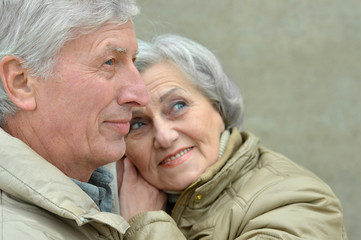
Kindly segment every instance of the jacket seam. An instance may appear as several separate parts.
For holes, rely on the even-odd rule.
[[[277,240],[282,240],[282,239],[273,235],[269,233],[260,233],[256,238],[256,240],[258,239],[260,240],[265,239],[262,237],[266,237],[266,239],[269,239],[269,237],[273,237],[271,238]]]
[[[131,237],[134,233],[140,231],[144,228],[155,223],[157,224],[160,223],[172,223],[169,221],[163,220],[159,220],[155,219],[145,224],[139,225],[138,225],[134,227],[129,228],[126,232],[126,236],[127,236]]]
[[[15,179],[21,183],[29,189],[30,189],[34,192],[40,197],[47,202],[51,203],[51,204],[57,208],[61,209],[67,212],[77,219],[79,218],[72,212],[65,208],[59,206],[49,199],[44,196],[44,195],[40,193],[36,190],[24,182],[19,178],[6,169],[2,166],[0,167]],[[35,205],[38,207],[41,207],[37,205]],[[30,203],[27,201],[26,201],[26,202]],[[10,195],[12,195],[11,193]],[[32,205],[34,205],[33,203]],[[46,211],[48,211],[47,209]]]

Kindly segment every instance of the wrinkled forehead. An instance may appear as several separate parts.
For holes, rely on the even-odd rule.
[[[141,76],[146,86],[149,93],[159,94],[159,92],[164,92],[171,88],[177,88],[192,89],[196,88],[187,76],[180,70],[172,64],[165,62],[160,62],[162,63],[157,63],[153,65],[141,74]]]

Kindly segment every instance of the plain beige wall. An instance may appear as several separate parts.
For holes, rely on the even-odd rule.
[[[361,144],[361,99],[360,95],[361,83],[361,2],[356,0],[138,0],[142,12],[135,18],[135,26],[138,37],[148,41],[154,35],[162,33],[177,33],[198,41],[213,51],[219,58],[230,77],[236,81],[244,97],[246,108],[244,129],[251,131],[258,135],[264,145],[282,153],[314,172],[330,185],[340,199],[344,208],[346,228],[350,240],[358,240],[361,235],[361,161],[357,154]]]

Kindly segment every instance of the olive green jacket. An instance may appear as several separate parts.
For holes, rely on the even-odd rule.
[[[144,239],[184,239],[171,217],[164,212],[160,211],[147,212],[139,215],[132,219],[131,225],[117,214],[100,211],[94,201],[71,180],[59,170],[37,154],[30,148],[18,139],[10,136],[0,128],[0,240],[7,240],[38,240],[51,239],[56,240],[115,239],[127,239],[131,240]],[[113,201],[113,207],[118,206],[117,199]]]
[[[309,171],[305,169],[283,156],[260,146],[259,139],[250,133],[244,132],[240,134],[237,129],[232,129],[232,133],[222,156],[216,164],[211,167],[193,184],[184,191],[177,201],[172,213],[172,216],[187,239],[193,239],[242,240],[247,239],[260,240],[264,239],[271,240],[281,239],[290,240],[302,239],[306,240],[336,240],[347,239],[344,229],[342,209],[339,201],[330,188],[321,180]]]

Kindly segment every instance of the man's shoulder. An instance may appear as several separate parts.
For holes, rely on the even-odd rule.
[[[39,207],[16,198],[1,190],[0,191],[0,212],[1,216],[0,221],[0,229],[2,233],[3,240],[18,239],[62,239],[80,239],[84,237],[80,232],[74,231],[74,227],[72,226],[71,222],[53,214]]]

